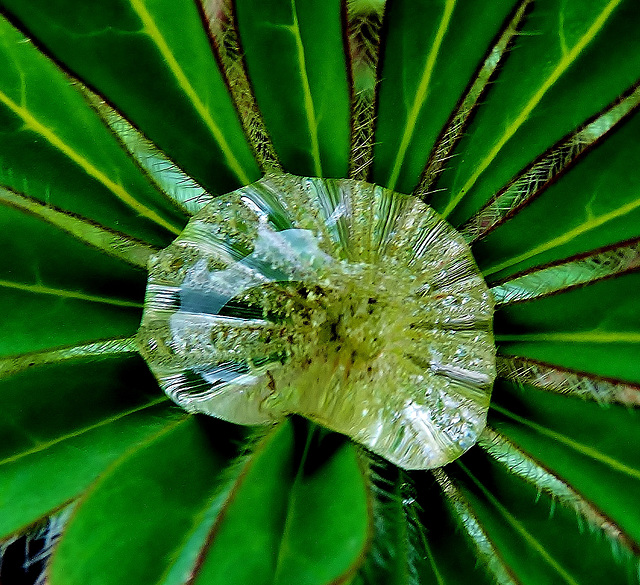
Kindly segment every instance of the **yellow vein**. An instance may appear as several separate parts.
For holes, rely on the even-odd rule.
[[[295,4],[295,0],[291,0],[291,6],[293,21],[293,25],[285,27],[290,31],[294,38],[296,44],[298,64],[301,78],[304,101],[305,112],[309,129],[309,133],[311,142],[312,155],[314,162],[314,170],[317,176],[323,177],[322,168],[317,130],[318,126],[313,99],[306,67],[306,59],[304,47],[300,33],[297,11]]]
[[[0,287],[2,287],[39,294],[44,294],[56,296],[63,298],[70,298],[79,300],[106,304],[123,307],[143,308],[143,304],[131,301],[128,301],[73,291],[45,286],[41,284],[31,284],[21,283],[5,280],[0,280]]]
[[[580,585],[552,556],[551,556],[540,542],[530,533],[526,529],[498,500],[470,471],[463,463],[458,460],[457,463],[491,503],[505,519],[544,560],[562,577],[564,581],[570,585]]]
[[[131,5],[143,23],[146,34],[152,39],[181,88],[189,98],[198,113],[216,140],[230,168],[244,185],[252,182],[233,153],[221,130],[212,117],[209,109],[205,105],[184,72],[170,48],[166,40],[158,28],[153,18],[144,4],[143,0],[131,0]]]
[[[138,201],[121,185],[111,179],[72,147],[66,143],[49,128],[43,124],[26,108],[16,103],[4,93],[0,91],[0,101],[15,114],[20,117],[28,128],[39,135],[79,166],[90,176],[97,180],[123,202],[142,215],[175,234],[179,234],[181,230],[163,218],[157,213]]]
[[[435,37],[425,64],[423,72],[417,89],[411,109],[408,115],[401,141],[387,187],[393,190],[397,182],[407,149],[415,131],[415,128],[418,116],[429,94],[429,87],[432,75],[441,45],[448,28],[455,4],[457,0],[447,0],[445,5],[443,14]]]
[[[12,463],[25,457],[43,451],[72,438],[78,437],[86,433],[96,429],[110,424],[128,416],[152,407],[158,404],[168,401],[168,397],[164,396],[147,403],[141,406],[136,407],[100,421],[91,425],[78,429],[74,431],[37,445],[32,448],[6,458],[0,461],[0,466]]]
[[[628,203],[618,208],[598,217],[594,217],[559,236],[537,246],[526,252],[487,269],[482,272],[486,276],[493,274],[510,267],[518,263],[529,259],[539,254],[569,242],[575,238],[583,234],[599,227],[608,222],[621,217],[631,212],[640,207],[640,198]]]
[[[6,204],[32,214],[67,233],[81,241],[106,252],[138,267],[145,268],[151,255],[155,253],[155,249],[124,234],[104,228],[78,216],[71,215],[33,199],[4,188],[0,186],[0,204]]]
[[[430,193],[430,188],[437,180],[441,173],[445,163],[451,157],[451,153],[466,129],[470,117],[477,105],[495,71],[506,55],[509,44],[518,31],[521,23],[532,0],[520,0],[520,4],[515,14],[501,35],[498,41],[489,52],[482,66],[469,90],[452,116],[442,134],[432,150],[424,169],[419,183],[413,191],[413,195],[424,200]]]
[[[521,334],[496,334],[494,339],[498,342],[529,341],[557,341],[568,342],[591,343],[640,343],[640,332],[622,332],[587,331],[583,332],[555,332],[543,333]]]
[[[205,203],[212,199],[197,182],[182,170],[136,128],[116,111],[85,86],[79,86],[84,95],[113,133],[117,136],[132,158],[162,195],[182,212],[192,216],[203,207]]]
[[[640,106],[640,85],[621,101],[617,100],[594,120],[559,142],[529,168],[518,175],[500,192],[458,229],[470,243],[484,236],[499,225],[503,220],[526,202],[534,198],[558,175],[587,152],[589,147],[604,136],[616,129],[621,122],[627,119],[628,115]]]
[[[566,436],[520,416],[496,404],[492,404],[491,408],[512,419],[568,447],[585,456],[595,460],[619,472],[636,479],[640,480],[640,470],[631,467],[601,452],[594,448],[574,440]]]
[[[446,218],[476,182],[480,175],[484,172],[504,146],[512,137],[529,116],[550,88],[562,75],[597,34],[604,25],[612,13],[623,0],[610,0],[598,17],[570,51],[563,55],[554,69],[537,91],[530,99],[517,116],[508,126],[500,138],[483,160],[479,163],[474,172],[457,194],[449,203],[440,215]]]

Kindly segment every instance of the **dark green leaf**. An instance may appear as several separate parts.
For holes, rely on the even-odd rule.
[[[25,214],[13,208],[0,205],[0,304],[3,308],[3,324],[0,339],[0,356],[12,355],[103,338],[134,335],[139,324],[144,293],[145,277],[144,272],[81,243],[62,231],[30,215]]]
[[[495,391],[496,404],[491,415],[491,424],[510,439],[560,477],[612,519],[637,543],[640,538],[640,510],[637,505],[637,495],[640,489],[640,452],[637,448],[640,432],[638,413],[617,405],[611,405],[605,408],[595,403],[534,389],[528,385],[521,389],[503,381]]]
[[[169,0],[150,2],[139,0],[120,0],[100,2],[34,0],[27,5],[20,0],[4,0],[0,4],[15,20],[85,82],[103,95],[174,161],[213,193],[223,193],[258,179],[260,174],[217,66],[196,3],[191,0]]]
[[[198,585],[290,584],[317,585],[335,582],[356,569],[362,559],[367,542],[369,529],[368,496],[354,446],[336,440],[336,434],[319,441],[310,435],[303,455],[296,452],[297,443],[292,423],[286,422],[259,445],[241,472],[211,532],[209,545],[194,583]]]
[[[632,382],[640,382],[640,363],[638,359],[640,344],[640,315],[638,311],[638,292],[640,288],[640,273],[636,272],[597,282],[588,286],[536,300],[502,307],[496,314],[494,325],[496,333],[496,339],[502,353],[523,356],[581,371]]]
[[[236,0],[236,7],[241,42],[245,52],[249,77],[253,84],[257,101],[279,157],[286,171],[307,176],[345,177],[348,169],[349,145],[349,97],[341,17],[341,2],[337,0],[318,2],[311,0],[292,0],[288,2],[256,0]]]
[[[185,219],[146,179],[69,80],[12,26],[0,17],[0,127],[2,134],[0,145],[0,183],[45,202],[84,216],[110,227],[158,244],[167,244],[172,234],[178,233]]]
[[[561,2],[554,0],[535,0],[534,9],[494,85],[460,145],[454,161],[438,186],[443,190],[433,201],[435,208],[443,213],[454,226],[466,219],[533,159],[617,98],[640,78],[640,53],[637,49],[637,24],[640,20],[640,5],[634,0],[572,0]]]
[[[496,0],[480,3],[467,0],[428,0],[420,2],[409,0],[389,2],[387,18],[388,33],[383,56],[373,167],[373,182],[407,194],[413,190],[427,161],[429,152],[459,99],[489,48],[503,21],[515,4],[515,0]],[[487,14],[491,14],[491,18],[483,18]]]
[[[222,422],[204,425],[205,421],[189,417],[166,427],[137,449],[131,449],[129,453],[102,475],[78,506],[52,562],[50,576],[52,584],[104,585],[129,583],[148,584],[154,583],[173,584],[184,583],[186,575],[175,574],[183,559],[191,560],[191,568],[197,558],[201,542],[193,538],[203,523],[207,528],[206,513],[215,501],[216,491],[220,489],[221,471],[235,450],[229,447],[232,436]]]
[[[164,403],[167,399],[161,395],[142,361],[137,357],[120,357],[99,361],[82,360],[78,362],[38,367],[0,381],[0,538],[21,530],[80,494],[113,461],[172,422],[174,416]]]
[[[555,506],[550,498],[537,492],[535,487],[524,482],[476,451],[463,458],[460,463],[461,471],[453,475],[475,515],[491,539],[497,550],[511,570],[516,581],[526,585],[537,585],[541,583],[574,585],[604,582],[630,585],[635,582],[635,569],[632,562],[617,563],[612,560],[612,553],[610,544],[589,531],[581,531],[573,510]]]
[[[473,583],[479,585],[490,585],[493,581],[486,570],[474,561],[476,554],[469,540],[456,522],[451,510],[447,505],[440,490],[430,473],[416,473],[409,475],[398,469],[389,469],[385,475],[395,475],[395,479],[379,486],[375,505],[376,527],[371,553],[366,564],[360,572],[361,583],[369,585],[455,585],[459,583]]]
[[[640,198],[638,194],[640,175],[638,140],[640,133],[640,117],[637,113],[613,135],[591,152],[570,171],[515,216],[473,247],[480,266],[491,281],[501,279],[520,271],[629,239],[640,235]]]

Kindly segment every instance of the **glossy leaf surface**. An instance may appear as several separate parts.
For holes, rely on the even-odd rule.
[[[636,241],[605,248],[640,236],[638,84],[640,80],[638,0],[491,0],[325,0],[94,0],[1,0],[0,51],[0,188],[0,207],[0,552],[7,539],[43,523],[48,515],[75,501],[76,509],[47,576],[53,585],[326,585],[337,583],[364,585],[548,585],[635,585],[640,551],[638,388],[640,258]],[[249,444],[231,465],[246,431],[188,415],[168,403],[135,351],[149,255],[180,233],[187,219],[144,175],[155,176],[188,212],[261,176],[252,153],[265,153],[267,133],[287,173],[346,177],[356,120],[363,123],[358,175],[409,193],[412,189],[459,227],[491,200],[496,205],[463,232],[489,285],[502,292],[495,321],[501,376],[493,389],[488,426],[477,445],[451,464],[428,471],[404,471],[365,455],[363,448],[293,417]],[[91,103],[110,119],[145,171],[141,171],[87,103],[83,82],[109,103]],[[325,209],[328,224],[338,226],[349,213],[359,226],[363,216],[342,196]],[[369,91],[360,116],[350,89],[357,62],[367,70]],[[382,233],[394,231],[387,208],[374,211]],[[207,31],[214,31],[226,78],[220,74]],[[247,105],[255,102],[266,125],[252,127]],[[217,219],[223,235],[244,227],[226,218]],[[344,25],[357,13],[358,40],[353,43]],[[279,200],[285,198],[277,188],[255,204]],[[238,83],[237,71],[246,66],[249,82]],[[509,31],[513,33],[503,51],[494,49]],[[224,237],[209,244],[229,251]],[[416,223],[395,232],[411,236]],[[244,132],[233,99],[243,112]],[[4,565],[0,581],[11,582]]]
[[[119,357],[101,361],[84,360],[69,364],[56,364],[35,368],[0,381],[0,507],[3,512],[0,516],[0,539],[25,528],[77,496],[117,458],[169,424],[174,416],[157,390],[142,361],[137,357]]]
[[[640,317],[637,310],[640,273],[634,272],[617,278],[604,280],[585,287],[533,301],[504,307],[495,316],[496,339],[502,353],[525,356],[572,369],[630,382],[640,382],[640,370],[637,358],[640,346]]]
[[[0,17],[0,120],[3,138],[0,142],[0,183],[32,196],[42,201],[87,217],[106,226],[126,232],[155,244],[166,245],[172,235],[179,231],[184,219],[143,176],[67,77],[6,21]]]
[[[14,19],[86,83],[103,95],[176,163],[214,193],[222,193],[259,178],[259,172],[216,64],[196,3],[190,0],[171,0],[148,2],[141,0],[123,0],[93,3],[60,1],[38,1],[25,4],[20,1],[5,0],[0,5]]]
[[[410,193],[414,188],[427,161],[429,153],[475,71],[480,65],[505,19],[517,2],[501,0],[482,3],[451,0],[431,0],[420,5],[410,0],[389,2],[387,17],[387,34],[380,79],[379,96],[372,181],[404,193]],[[491,19],[482,19],[484,11],[491,12]]]
[[[311,435],[302,453],[296,452],[304,443],[295,437],[292,423],[281,423],[273,434],[259,444],[232,489],[209,536],[208,549],[194,581],[196,585],[286,584],[294,582],[309,585],[338,582],[356,569],[365,550],[369,528],[369,510],[364,480],[354,448],[333,436],[326,437],[324,445]]]
[[[312,0],[292,0],[288,2],[265,2],[261,0],[237,0],[236,7],[240,38],[245,54],[249,76],[267,127],[285,171],[304,176],[344,177],[347,173],[349,149],[349,99],[340,4],[338,0],[319,2]]]

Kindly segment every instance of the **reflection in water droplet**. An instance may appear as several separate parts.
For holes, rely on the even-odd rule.
[[[405,469],[435,468],[454,460],[475,443],[484,426],[495,372],[495,350],[491,329],[494,303],[463,239],[431,209],[418,200],[364,182],[307,178],[280,175],[264,179],[213,201],[193,217],[181,235],[151,260],[144,315],[138,337],[139,348],[166,393],[186,410],[206,413],[240,424],[267,424],[296,412],[348,436]]]

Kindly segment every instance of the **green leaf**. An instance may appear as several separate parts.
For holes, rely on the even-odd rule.
[[[454,163],[438,185],[443,191],[434,197],[433,204],[455,226],[466,219],[532,160],[578,126],[607,106],[640,78],[640,54],[637,50],[637,24],[640,18],[640,7],[635,0],[570,0],[563,2],[552,0],[535,1],[535,7],[494,85],[460,145]]]
[[[37,0],[26,5],[19,0],[3,0],[0,4],[4,10],[80,78],[104,96],[177,164],[213,193],[223,193],[260,178],[259,170],[244,136],[235,110],[216,64],[197,4],[191,0],[167,0],[148,2],[141,0],[120,0],[88,3],[77,0]]]
[[[308,176],[345,177],[348,169],[350,131],[349,111],[350,103],[341,16],[341,0],[293,0],[287,1],[237,0],[236,5],[241,44],[245,52],[248,72],[258,103],[279,158],[287,172]]]
[[[0,124],[2,131],[0,146],[0,183],[32,196],[44,202],[89,218],[109,227],[123,231],[156,244],[167,245],[172,234],[178,233],[184,222],[184,216],[149,183],[70,81],[10,24],[0,17]]]
[[[481,524],[488,534],[517,582],[523,585],[536,585],[542,583],[551,583],[561,585],[586,585],[599,582],[626,583],[630,585],[636,580],[634,563],[613,563],[610,544],[591,532],[580,530],[573,510],[555,506],[549,496],[538,494],[535,487],[515,477],[475,449],[452,467],[459,467],[461,471],[453,473],[453,478]]]
[[[52,562],[50,570],[50,583],[98,585],[130,583],[184,583],[184,574],[178,581],[171,576],[182,557],[190,557],[193,564],[197,558],[199,550],[192,537],[202,523],[218,489],[222,470],[236,449],[230,448],[232,435],[223,423],[189,417],[173,423],[154,435],[137,449],[132,449],[115,465],[108,469],[88,491],[78,506]]]
[[[515,0],[496,0],[481,3],[464,0],[427,0],[419,3],[409,0],[390,1],[386,17],[388,33],[383,57],[376,128],[373,170],[373,182],[404,193],[409,193],[415,188],[430,151],[469,81],[480,64],[509,12],[516,4]]]
[[[473,550],[471,542],[462,530],[454,512],[447,503],[431,476],[425,473],[420,477],[416,483],[420,513],[416,521],[422,525],[421,536],[425,552],[421,555],[422,563],[431,569],[425,572],[424,583],[433,583],[433,585],[456,585],[460,583],[472,583],[476,585],[494,584],[494,580],[485,566],[476,562],[468,562],[478,554]]]
[[[98,361],[86,359],[72,363],[54,364],[34,368],[0,381],[0,539],[22,530],[79,495],[113,461],[172,422],[175,417],[165,404],[167,398],[162,397],[140,357],[119,357]]]
[[[587,286],[533,301],[504,306],[496,313],[494,322],[495,336],[501,353],[524,356],[548,363],[560,365],[575,370],[631,382],[640,382],[640,364],[637,358],[640,345],[640,315],[637,310],[640,273],[636,272],[600,281]]]
[[[360,564],[367,544],[370,520],[367,491],[354,446],[332,435],[321,438],[309,436],[303,454],[295,452],[299,446],[292,423],[284,422],[258,446],[242,470],[226,501],[210,534],[208,546],[194,581],[195,585],[289,584],[316,585],[341,581]]]
[[[489,423],[555,473],[617,523],[636,543],[640,542],[640,511],[637,505],[637,495],[640,489],[640,458],[637,446],[640,436],[638,412],[629,410],[622,406],[612,405],[604,408],[596,403],[537,390],[529,386],[519,388],[503,381],[494,391],[496,402],[491,412]]]
[[[488,585],[495,583],[483,566],[469,561],[475,554],[470,542],[461,530],[432,475],[425,472],[409,474],[397,468],[383,466],[374,468],[374,475],[379,474],[375,489],[377,498],[373,505],[376,521],[372,550],[360,571],[358,583],[362,585],[413,585],[417,583],[428,585],[453,585],[459,583],[472,583],[480,585]]]
[[[359,572],[357,583],[370,585],[403,585],[409,583],[413,573],[411,563],[419,554],[416,549],[417,544],[404,505],[405,500],[413,496],[408,491],[412,485],[406,473],[395,467],[387,468],[383,467],[379,470],[375,469],[375,473],[382,474],[383,478],[377,478],[375,487],[376,495],[373,512],[376,519],[371,550],[364,565]]]
[[[0,24],[0,305],[4,315],[0,348],[0,540],[23,532],[76,499],[80,500],[48,576],[54,585],[216,585],[434,584],[564,585],[635,584],[640,539],[638,413],[559,396],[562,391],[635,405],[640,385],[637,242],[601,249],[639,235],[638,158],[639,115],[630,115],[635,102],[619,116],[597,116],[639,83],[640,67],[637,37],[638,0],[491,0],[388,0],[381,27],[384,0],[253,0],[0,0],[0,12],[33,40],[27,41],[9,24]],[[466,236],[489,236],[474,245],[474,257],[501,295],[495,326],[501,353],[526,357],[499,360],[501,374],[549,389],[549,393],[501,382],[495,388],[489,423],[503,443],[502,451],[488,447],[487,435],[457,463],[427,472],[382,471],[398,480],[386,491],[360,467],[362,455],[352,443],[294,418],[270,430],[225,471],[238,432],[225,423],[188,416],[169,403],[135,353],[147,258],[185,224],[183,215],[144,175],[153,176],[188,212],[260,175],[252,153],[265,154],[267,131],[287,170],[305,175],[346,176],[350,143],[368,145],[375,112],[373,180],[427,197],[457,226],[497,194],[505,194]],[[360,57],[368,71],[367,116],[357,114],[350,76]],[[201,8],[206,7],[225,72],[219,73]],[[349,43],[345,16],[360,13],[360,43]],[[88,100],[113,125],[114,137],[87,103],[88,88],[105,97]],[[579,532],[575,512],[603,534]],[[552,499],[536,490],[546,490],[567,506],[550,515]],[[268,130],[255,123],[252,91]],[[240,84],[233,71],[243,70],[245,59],[250,80]],[[358,122],[365,124],[366,142],[357,142]],[[607,538],[623,553],[613,561]],[[382,32],[380,68],[374,52]],[[353,211],[337,205],[335,217]],[[466,134],[450,157],[459,134]]]
[[[638,136],[640,132],[640,115],[636,114],[614,134],[593,150],[571,170],[530,204],[473,247],[479,266],[491,281],[505,278],[514,273],[622,241],[640,235],[640,197],[638,193],[640,170],[638,163]]]
[[[111,337],[121,337],[135,335],[141,316],[141,303],[144,297],[145,275],[143,271],[83,244],[64,232],[33,216],[25,214],[14,208],[0,205],[0,294],[0,304],[3,308],[3,325],[0,340],[0,357]]]

